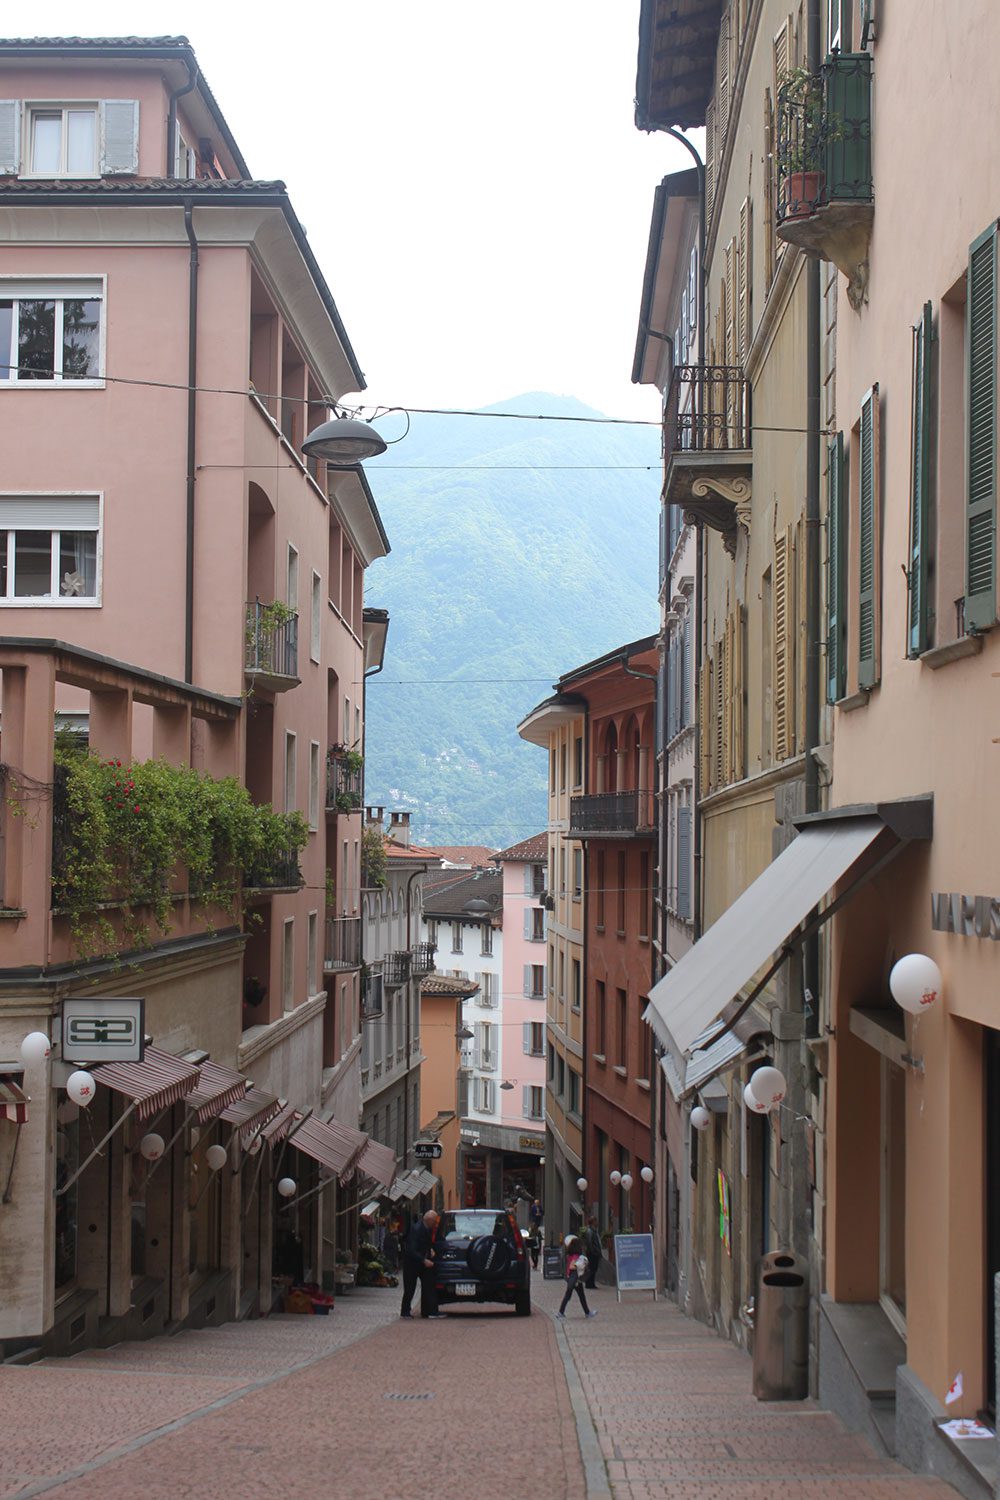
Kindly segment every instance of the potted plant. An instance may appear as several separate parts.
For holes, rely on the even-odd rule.
[[[782,197],[784,218],[802,218],[811,216],[821,200],[825,183],[824,162],[826,145],[840,135],[837,123],[825,108],[824,86],[822,76],[802,66],[785,69],[779,80],[779,101],[783,116],[783,126],[779,149],[783,180]]]

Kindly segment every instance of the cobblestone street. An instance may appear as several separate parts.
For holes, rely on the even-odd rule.
[[[503,1310],[453,1313],[445,1323],[398,1322],[396,1293],[370,1290],[342,1298],[329,1318],[280,1317],[0,1370],[0,1495],[6,1500],[52,1493],[80,1500],[246,1497],[372,1500],[426,1483],[435,1493],[545,1495],[547,1500],[600,1496],[637,1500],[655,1496],[754,1499],[782,1495],[943,1500],[952,1490],[899,1469],[810,1403],[763,1407],[750,1396],[747,1358],[666,1304],[638,1298],[619,1307],[609,1287],[593,1295],[600,1317],[587,1323],[576,1305],[564,1323],[554,1319],[562,1284],[534,1278],[535,1314],[527,1321]]]

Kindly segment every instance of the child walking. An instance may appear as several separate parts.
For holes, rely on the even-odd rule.
[[[564,1243],[567,1257],[566,1268],[567,1289],[556,1317],[565,1319],[567,1307],[575,1290],[579,1298],[587,1319],[597,1316],[596,1312],[589,1309],[584,1291],[584,1283],[587,1275],[588,1265],[587,1257],[582,1253],[581,1243],[575,1235],[568,1235]]]

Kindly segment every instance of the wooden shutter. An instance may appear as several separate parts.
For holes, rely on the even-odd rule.
[[[523,886],[524,894],[531,896],[534,890],[533,881],[533,867],[530,863],[526,863],[523,868]]]
[[[838,433],[828,446],[828,508],[827,521],[828,543],[827,584],[827,697],[830,704],[838,701],[846,692],[846,569],[847,547],[845,496],[844,443],[843,433]]]
[[[100,175],[135,175],[138,170],[138,125],[139,105],[137,100],[104,100],[100,108]]]
[[[526,963],[523,967],[523,994],[525,998],[530,998],[532,994],[532,965]]]
[[[716,113],[714,100],[710,100],[706,107],[705,178],[706,210],[706,221],[710,222],[714,203],[715,181],[715,155]]]
[[[524,936],[526,940],[532,940],[533,928],[532,909],[526,906],[523,913],[524,919]]]
[[[735,236],[725,248],[724,256],[725,278],[724,306],[725,310],[725,344],[724,363],[730,366],[736,365],[737,331],[736,279],[737,242]],[[726,446],[733,446],[733,439],[731,433],[727,438]]]
[[[912,400],[911,474],[909,559],[907,573],[908,592],[907,655],[918,657],[930,644],[929,622],[930,618],[929,582],[931,471],[931,360],[933,333],[933,312],[931,303],[927,301],[922,311],[920,322],[914,330]]]
[[[741,366],[745,365],[752,335],[752,204],[749,196],[743,202],[740,209],[737,284],[737,363]]]
[[[688,807],[682,806],[677,810],[676,841],[677,873],[676,900],[678,915],[689,920],[691,912],[690,898],[691,894],[691,880],[690,829],[691,813]]]
[[[718,147],[720,155],[724,152],[729,120],[731,87],[730,50],[730,16],[727,10],[722,16],[719,37],[716,93],[718,101]]]
[[[522,1047],[523,1051],[526,1055],[530,1055],[532,1050],[532,1022],[524,1022],[522,1025]]]
[[[774,629],[773,634],[773,711],[774,759],[779,762],[788,758],[793,752],[793,721],[790,700],[793,666],[790,649],[790,618],[792,613],[790,595],[792,579],[791,536],[789,527],[775,537],[773,584]]]
[[[691,676],[692,672],[691,649],[691,616],[686,614],[682,625],[680,670],[681,678],[681,727],[686,728],[691,721]]]
[[[723,750],[723,778],[727,782],[734,780],[735,764],[733,722],[733,617],[731,613],[727,618],[723,638],[723,663],[722,704],[723,726],[722,736]]]
[[[965,618],[966,630],[989,628],[996,620],[996,554],[997,383],[997,230],[995,224],[974,242],[969,252],[966,317],[967,371],[966,473],[967,479]]]
[[[713,783],[717,786],[723,785],[726,777],[725,740],[725,709],[726,695],[725,634],[716,643],[713,683],[713,742],[712,746],[713,766]]]
[[[707,657],[702,663],[699,676],[698,691],[698,743],[700,794],[704,796],[710,788],[711,780],[711,746],[710,723],[711,699],[711,662]]]
[[[735,781],[742,780],[746,774],[745,727],[745,658],[746,654],[745,637],[745,608],[737,604],[732,620],[731,653],[732,658],[730,670],[731,684],[731,752],[732,776]]]
[[[772,93],[769,89],[765,91],[764,106],[764,129],[765,155],[763,180],[765,221],[764,226],[764,286],[765,296],[770,287],[774,275],[776,256],[776,229],[775,224],[777,197],[775,188],[777,168],[776,151],[776,137]]]
[[[874,385],[862,400],[859,445],[859,684],[864,690],[873,687],[878,679],[878,567],[880,526],[879,515],[879,431],[878,386]]]
[[[775,35],[773,45],[774,97],[777,101],[778,93],[785,73],[792,63],[794,40],[792,19],[789,15]]]
[[[0,175],[17,175],[20,170],[20,142],[21,100],[0,99]]]
[[[806,603],[808,586],[807,569],[807,552],[805,543],[806,527],[805,515],[800,515],[795,525],[795,593],[793,607],[793,626],[795,661],[794,695],[796,708],[795,727],[795,747],[804,747],[806,741],[806,724],[805,720],[808,668]]]

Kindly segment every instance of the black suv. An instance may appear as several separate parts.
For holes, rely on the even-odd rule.
[[[457,1209],[444,1213],[438,1226],[435,1242],[435,1283],[439,1304],[497,1302],[514,1306],[517,1315],[530,1316],[530,1264],[522,1235],[511,1215],[504,1211],[484,1209]]]

